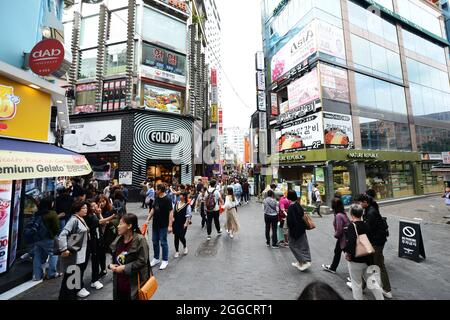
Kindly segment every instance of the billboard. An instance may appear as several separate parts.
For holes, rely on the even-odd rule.
[[[271,62],[271,76],[272,82],[279,80],[283,75],[307,59],[312,55],[318,51],[341,59],[345,59],[345,52],[343,30],[335,26],[319,20],[314,20],[306,26],[273,56]]]
[[[278,97],[277,93],[271,93],[271,114],[272,116],[276,116],[279,115],[278,106]]]
[[[321,64],[320,67],[320,77],[322,89],[322,98],[326,99],[349,103],[349,99],[348,76],[347,71],[343,69],[330,66],[331,65]]]
[[[351,149],[354,145],[353,129],[352,122],[352,116],[348,115],[334,113],[328,112],[323,112],[324,120],[324,127],[325,143],[327,147],[344,149],[345,148]]]
[[[320,149],[324,146],[323,123],[323,117],[321,112],[320,112],[290,123],[276,133],[276,139],[278,143],[278,152],[284,153],[289,152]]]
[[[146,109],[150,109],[155,110],[167,112],[179,114],[181,113],[182,101],[182,95],[180,91],[177,91],[160,87],[155,86],[148,84],[144,84],[144,104]]]
[[[307,104],[320,98],[319,82],[317,68],[314,68],[312,71],[295,81],[291,83],[288,87],[289,111],[303,105]]]

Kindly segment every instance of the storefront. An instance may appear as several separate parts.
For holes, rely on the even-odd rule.
[[[36,201],[55,189],[55,178],[84,175],[90,173],[91,169],[85,157],[73,152],[52,145],[54,138],[50,131],[52,122],[58,121],[58,125],[64,129],[69,125],[65,100],[65,90],[22,70],[0,62],[0,244],[0,292],[6,291],[31,278],[32,267],[30,263],[19,263],[17,257],[29,249],[27,245],[22,241],[22,231],[29,218],[36,212]],[[58,106],[53,111],[51,106]]]
[[[399,198],[423,194],[422,181],[422,171],[419,154],[412,152],[401,152],[325,149],[278,155],[272,158],[272,167],[279,163],[278,175],[273,177],[279,182],[286,182],[292,190],[296,188],[301,190],[302,203],[306,205],[311,188],[310,182],[318,184],[322,196],[329,205],[334,194],[340,194],[345,204],[350,204],[356,195],[363,192],[369,187],[376,191],[378,200]]]
[[[441,165],[443,162],[442,154],[437,154],[425,153],[421,155],[422,157],[422,176],[424,187],[424,193],[426,194],[437,193],[441,193],[444,188],[444,174],[436,174],[431,171],[433,167]]]

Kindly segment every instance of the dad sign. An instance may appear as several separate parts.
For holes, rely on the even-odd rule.
[[[399,245],[399,257],[404,257],[409,258],[417,262],[421,261],[420,256],[426,259],[422,236],[421,232],[420,223],[415,222],[411,221],[400,220]]]

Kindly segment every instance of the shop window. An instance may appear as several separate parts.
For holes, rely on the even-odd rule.
[[[110,20],[108,38],[109,42],[117,42],[126,41],[127,39],[128,14],[128,10],[120,10],[118,11],[112,11],[110,14]]]
[[[97,53],[97,49],[92,49],[94,50],[86,50],[81,52],[81,64],[78,78],[81,79],[94,79],[96,76],[96,71]]]
[[[126,106],[126,96],[125,92],[126,88],[126,80],[118,79],[120,80],[105,81],[103,85],[102,111],[106,112],[107,111],[112,111],[124,109]]]
[[[390,165],[390,179],[392,183],[393,198],[398,198],[410,196],[414,196],[414,177],[411,165],[404,163],[395,163]]]
[[[85,113],[91,113],[96,111],[95,103],[95,99],[96,91],[97,87],[95,83],[90,84],[83,84],[77,85],[76,90],[76,104],[74,114]]]
[[[127,53],[126,55],[127,47],[126,43],[116,45],[107,47],[106,62],[106,76],[120,74],[124,74],[126,71],[126,61]]]
[[[442,192],[443,189],[444,191],[444,181],[442,176],[437,176],[431,172],[431,167],[440,163],[438,162],[431,163],[427,162],[423,162],[425,163],[422,163],[422,177],[424,189],[425,194]]]
[[[166,164],[148,165],[147,168],[147,179],[154,182],[156,184],[163,183],[167,183],[173,185],[179,183],[181,175],[180,170],[181,170],[179,165],[170,164]]]
[[[340,194],[345,205],[351,204],[352,198],[352,194],[350,180],[350,172],[346,166],[333,166],[333,180],[334,188],[335,192]]]
[[[87,18],[83,18],[81,22],[80,39],[80,46],[83,50],[83,48],[97,47],[98,45],[98,35],[99,17],[97,16]]]
[[[388,199],[393,197],[392,192],[392,188],[390,180],[389,171],[389,165],[382,163],[374,163],[365,165],[366,177],[366,186],[371,189],[375,190],[377,197],[376,195],[377,200]]]

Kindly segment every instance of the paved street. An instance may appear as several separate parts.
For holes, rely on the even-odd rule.
[[[351,291],[345,287],[345,280],[348,275],[345,259],[341,260],[337,276],[321,270],[321,263],[331,263],[334,242],[332,231],[332,216],[326,216],[322,219],[314,218],[318,229],[308,232],[313,262],[312,268],[308,272],[302,273],[290,265],[295,260],[289,249],[269,249],[265,245],[263,215],[259,204],[254,202],[238,210],[242,230],[232,241],[225,234],[218,238],[214,230],[211,242],[206,242],[206,230],[200,229],[200,215],[194,215],[193,224],[189,229],[187,235],[189,254],[178,259],[173,259],[173,235],[169,236],[170,246],[169,267],[163,271],[155,268],[155,274],[159,283],[159,288],[153,299],[157,300],[188,299],[198,300],[285,299],[296,299],[305,286],[313,281],[319,280],[330,284],[346,299],[352,299]],[[403,213],[399,207],[426,207],[430,199],[406,205],[406,203],[382,207],[382,213],[388,217],[391,235],[385,249],[385,257],[395,299],[450,299],[450,279],[448,245],[450,238],[450,225],[424,222],[422,228],[427,259],[420,263],[398,258],[398,214]],[[61,280],[51,280],[42,283],[15,299],[57,299]],[[89,288],[91,295],[87,300],[105,300],[112,299],[112,278],[110,274],[104,279],[105,287],[98,291]],[[140,209],[137,204],[129,204],[129,212],[139,213],[141,220],[145,218],[146,210]],[[90,269],[86,274],[86,283],[90,282]],[[373,299],[369,292],[365,297]],[[442,216],[447,214],[435,213]]]

